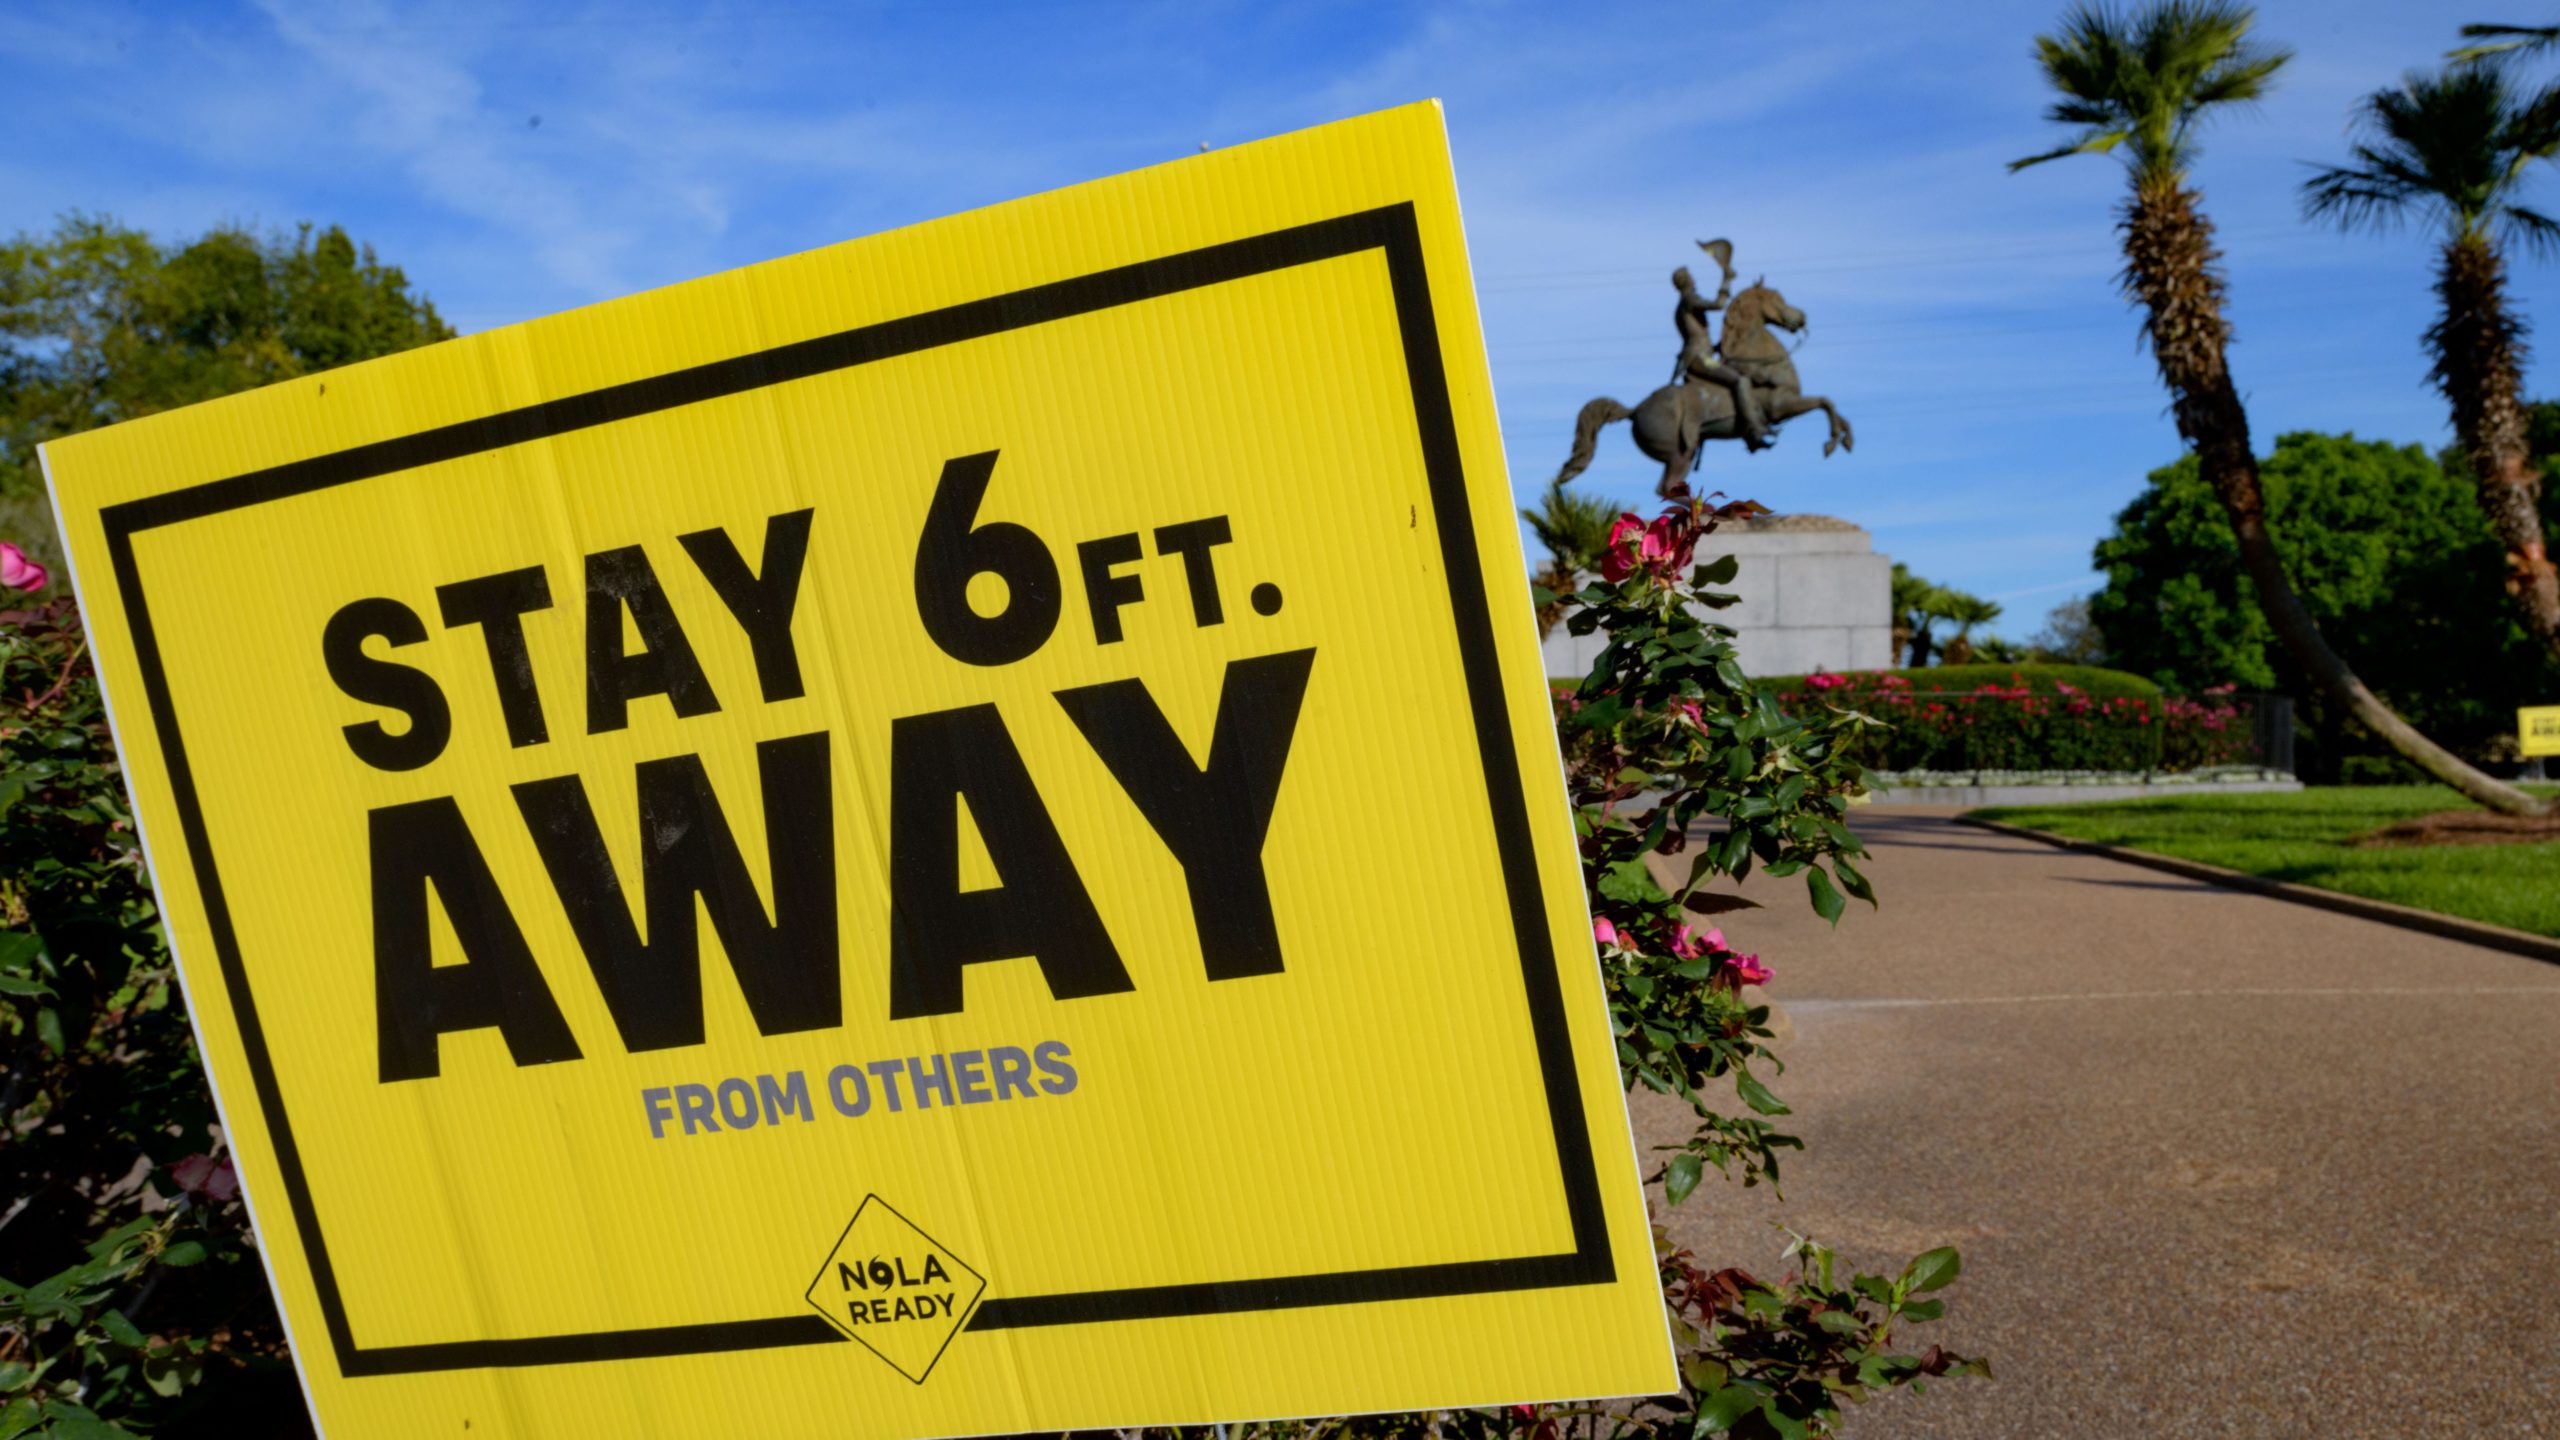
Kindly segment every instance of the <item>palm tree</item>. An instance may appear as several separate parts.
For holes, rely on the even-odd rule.
[[[1520,513],[1551,557],[1536,577],[1535,583],[1560,598],[1580,589],[1584,574],[1596,570],[1606,550],[1608,535],[1618,513],[1608,502],[1586,494],[1567,491],[1561,484],[1550,484],[1537,508],[1523,508]],[[1539,632],[1543,640],[1569,607],[1558,598],[1538,608]]]
[[[2540,508],[2540,475],[2533,469],[2520,390],[2525,325],[2507,301],[2505,252],[2510,245],[2545,254],[2560,248],[2560,222],[2519,202],[2532,162],[2560,154],[2560,84],[2531,95],[2512,85],[2501,63],[2473,63],[2405,76],[2400,86],[2371,93],[2355,109],[2351,165],[2321,168],[2302,187],[2306,216],[2349,228],[2389,229],[2417,213],[2442,226],[2436,285],[2443,311],[2424,337],[2434,359],[2431,378],[2450,402],[2456,435],[2478,484],[2478,499],[2508,557],[2506,581],[2530,632],[2560,655],[2560,577],[2546,551]]]
[[[1930,626],[1942,617],[1946,590],[1911,572],[1904,563],[1892,564],[1890,602],[1893,621],[1892,648],[1896,663],[1913,669],[1929,665],[1936,643]]]
[[[1940,609],[1943,615],[1958,626],[1957,632],[1947,641],[1944,662],[1951,665],[1969,663],[1976,655],[1971,631],[1978,625],[1990,624],[2004,612],[1999,603],[1962,591],[1950,590],[1945,592]]]
[[[2475,769],[2416,731],[2373,694],[2329,647],[2292,588],[2271,538],[2247,417],[2226,363],[2225,282],[2199,195],[2188,183],[2201,120],[2264,95],[2290,53],[2249,39],[2254,11],[2231,0],[2153,0],[2128,13],[2103,4],[2082,4],[2067,13],[2058,34],[2038,37],[2035,58],[2059,96],[2048,116],[2077,132],[2066,146],[2013,163],[2012,170],[2072,155],[2120,153],[2132,182],[2120,224],[2127,263],[2120,279],[2127,297],[2144,311],[2143,333],[2171,398],[2174,421],[2223,504],[2264,614],[2297,663],[2340,707],[2425,770],[2481,804],[2512,813],[2539,813],[2542,802]]]

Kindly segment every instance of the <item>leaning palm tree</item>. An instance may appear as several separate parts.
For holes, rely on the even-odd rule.
[[[2210,223],[2189,180],[2201,120],[2264,95],[2290,53],[2249,39],[2253,10],[2230,0],[2152,0],[2133,12],[2087,3],[2070,10],[2057,34],[2037,38],[2036,59],[2059,97],[2047,114],[2076,132],[2070,144],[2014,163],[2012,170],[2077,154],[2120,154],[2132,183],[2120,224],[2127,264],[2120,279],[2127,297],[2144,310],[2143,332],[2172,401],[2172,416],[2225,510],[2263,611],[2299,666],[2350,715],[2425,770],[2481,804],[2512,813],[2537,813],[2542,802],[2482,773],[2418,733],[2375,695],[2329,647],[2295,593],[2273,543],[2247,417],[2226,363],[2225,285]]]
[[[2560,249],[2560,222],[2520,202],[2535,161],[2560,153],[2560,83],[2535,93],[2516,88],[2502,63],[2473,63],[2405,76],[2400,86],[2371,93],[2355,107],[2351,165],[2320,168],[2302,187],[2305,214],[2349,228],[2389,229],[2417,214],[2441,226],[2436,288],[2443,310],[2424,338],[2434,360],[2431,378],[2450,402],[2455,433],[2478,485],[2478,499],[2507,557],[2506,583],[2530,632],[2560,655],[2560,577],[2547,553],[2540,510],[2540,476],[2533,467],[2520,392],[2525,326],[2506,294],[2506,251],[2511,247],[2547,254]]]
[[[1607,501],[1551,483],[1537,508],[1524,508],[1519,512],[1550,556],[1534,582],[1555,597],[1538,608],[1539,632],[1543,640],[1568,607],[1562,598],[1579,589],[1585,575],[1596,570],[1606,552],[1608,535],[1618,513]]]

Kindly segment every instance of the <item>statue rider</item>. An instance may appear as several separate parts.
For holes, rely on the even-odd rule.
[[[1721,239],[1697,242],[1701,249],[1717,260],[1723,273],[1718,293],[1711,301],[1699,294],[1692,275],[1685,266],[1674,271],[1671,279],[1679,295],[1675,310],[1675,324],[1682,339],[1682,349],[1672,378],[1674,385],[1692,377],[1721,386],[1733,396],[1736,431],[1752,452],[1767,448],[1773,443],[1748,376],[1720,362],[1707,316],[1726,307],[1731,298],[1735,272],[1730,263],[1731,242]]]

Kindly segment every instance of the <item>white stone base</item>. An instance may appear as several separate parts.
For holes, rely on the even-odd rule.
[[[1888,668],[1892,663],[1889,557],[1874,553],[1868,532],[1823,516],[1766,517],[1744,527],[1719,529],[1698,546],[1701,563],[1734,554],[1741,568],[1727,589],[1742,598],[1739,604],[1708,616],[1737,630],[1737,660],[1745,672],[1754,677]],[[1553,677],[1582,677],[1606,643],[1601,635],[1575,637],[1560,623],[1545,639],[1546,673]]]

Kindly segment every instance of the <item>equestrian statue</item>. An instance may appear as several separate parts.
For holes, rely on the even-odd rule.
[[[1665,499],[1685,496],[1706,441],[1740,439],[1754,452],[1774,443],[1776,427],[1797,416],[1820,409],[1830,424],[1822,453],[1854,449],[1852,427],[1826,397],[1804,395],[1788,349],[1772,330],[1804,334],[1807,317],[1760,280],[1736,295],[1729,240],[1697,242],[1722,270],[1722,283],[1713,300],[1702,296],[1685,265],[1670,277],[1679,297],[1673,315],[1683,345],[1670,382],[1654,391],[1631,410],[1608,396],[1589,400],[1578,415],[1573,451],[1555,479],[1562,486],[1589,466],[1600,429],[1621,419],[1630,420],[1637,448],[1665,466],[1658,490]],[[1711,333],[1709,316],[1720,310],[1725,316],[1721,340]]]

